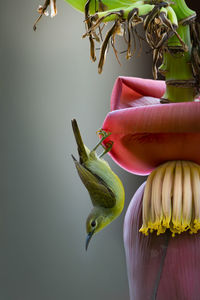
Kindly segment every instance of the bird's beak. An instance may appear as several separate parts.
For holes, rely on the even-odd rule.
[[[94,229],[93,231],[89,232],[86,239],[86,247],[85,245],[86,251],[87,251],[89,244],[90,241],[94,233]]]

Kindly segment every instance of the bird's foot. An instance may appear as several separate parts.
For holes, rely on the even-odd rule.
[[[112,141],[110,141],[106,143],[105,146],[103,144],[102,146],[104,149],[103,153],[98,157],[101,158],[107,153],[111,150],[114,142]]]
[[[101,129],[96,132],[101,138],[101,139],[93,149],[92,152],[95,151],[96,151],[96,150],[100,145],[105,149],[104,145],[102,143],[107,137],[111,135],[111,133],[109,132],[107,132],[102,129]]]
[[[101,138],[101,142],[109,136],[111,135],[111,132],[106,132],[105,130],[101,129],[97,131],[96,134],[98,134]]]

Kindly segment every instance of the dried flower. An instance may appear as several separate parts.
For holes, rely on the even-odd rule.
[[[39,5],[39,6],[37,11],[40,15],[35,22],[33,26],[33,30],[36,31],[36,25],[39,21],[43,15],[48,16],[49,16],[49,14],[47,10],[47,9],[50,5],[50,16],[52,17],[56,16],[57,13],[56,0],[45,0],[45,2],[43,6]]]

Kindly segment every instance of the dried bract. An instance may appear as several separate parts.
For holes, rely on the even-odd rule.
[[[116,57],[119,64],[118,52],[115,47],[115,41],[116,35],[124,37],[127,44],[126,57],[128,59],[133,55],[131,52],[131,36],[133,36],[134,42],[135,45],[135,39],[133,29],[138,24],[143,22],[143,18],[139,16],[139,12],[138,8],[135,8],[129,12],[127,20],[125,17],[123,10],[109,12],[100,18],[97,13],[90,16],[88,8],[88,1],[85,7],[85,16],[86,32],[83,36],[84,39],[87,35],[89,37],[90,45],[90,56],[92,61],[96,61],[95,50],[95,42],[99,42],[102,41],[102,44],[100,48],[100,55],[98,67],[98,72],[101,73],[105,62],[106,54],[108,50],[110,41]],[[103,36],[102,31],[106,23],[106,19],[114,15],[114,23],[111,27],[106,33],[104,39]]]
[[[167,8],[170,2],[156,1],[151,2],[152,8],[148,13],[141,15],[140,6],[131,8],[127,13],[127,9],[112,10],[105,12],[106,7],[101,5],[100,1],[94,15],[90,15],[90,4],[91,0],[88,0],[85,6],[85,16],[86,32],[82,38],[89,37],[90,45],[90,56],[92,61],[96,61],[95,48],[95,42],[102,42],[100,49],[100,55],[98,67],[99,74],[101,73],[105,62],[106,54],[108,50],[110,42],[119,63],[118,54],[115,45],[115,39],[116,35],[123,36],[127,45],[126,54],[126,58],[129,59],[133,56],[136,50],[136,41],[135,37],[136,35],[141,45],[141,37],[137,34],[136,27],[138,24],[143,23],[144,27],[146,41],[147,41],[153,51],[153,75],[156,80],[157,76],[157,65],[159,61],[163,59],[163,55],[164,51],[171,51],[170,47],[167,45],[170,38],[175,34],[180,43],[179,49],[179,53],[188,51],[187,47],[177,32],[177,24],[173,24],[168,17]],[[102,24],[105,24],[113,19],[114,23],[103,38],[103,29]],[[103,14],[98,11],[105,11]],[[131,49],[133,43],[133,52]],[[143,2],[148,4],[150,2]]]

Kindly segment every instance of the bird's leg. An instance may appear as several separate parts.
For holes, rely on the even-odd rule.
[[[112,149],[113,143],[113,141],[110,141],[106,143],[106,146],[102,145],[102,146],[104,149],[103,153],[98,157],[101,158]]]
[[[111,133],[109,132],[107,132],[101,129],[97,131],[97,134],[101,136],[101,139],[93,149],[92,152],[95,151],[96,151],[96,150],[100,145],[103,146],[104,150],[105,148],[102,144],[102,143],[107,137],[111,135]]]

